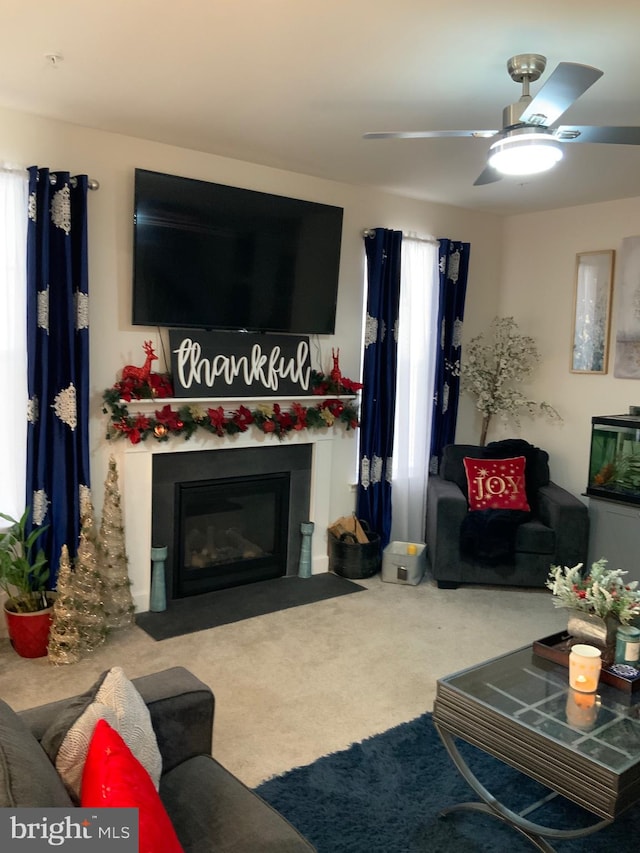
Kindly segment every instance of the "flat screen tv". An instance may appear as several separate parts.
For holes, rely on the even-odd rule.
[[[314,334],[334,333],[343,213],[343,208],[143,170],[135,170],[133,306],[132,321],[136,325]]]

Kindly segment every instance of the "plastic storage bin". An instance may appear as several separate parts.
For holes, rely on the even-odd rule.
[[[419,584],[424,575],[426,567],[426,545],[422,543],[414,543],[398,541],[392,541],[384,550],[382,564],[382,581],[413,585]]]

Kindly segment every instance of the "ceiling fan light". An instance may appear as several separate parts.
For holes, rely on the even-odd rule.
[[[527,175],[540,173],[551,169],[564,156],[561,146],[551,134],[535,133],[526,133],[516,136],[499,139],[490,146],[488,164],[505,175]]]

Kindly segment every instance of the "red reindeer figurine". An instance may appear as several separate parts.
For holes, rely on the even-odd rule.
[[[132,365],[125,365],[122,371],[122,381],[132,381],[136,383],[148,383],[151,370],[151,362],[159,358],[154,351],[151,340],[144,342],[143,347],[146,354],[146,359],[144,365],[140,367]]]
[[[339,385],[341,384],[342,376],[341,371],[339,365],[339,354],[340,352],[339,347],[335,352],[333,347],[331,351],[332,355],[333,366],[330,372],[330,377],[332,381]]]

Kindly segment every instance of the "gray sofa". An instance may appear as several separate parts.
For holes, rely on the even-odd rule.
[[[426,527],[427,554],[432,574],[440,588],[455,588],[461,583],[544,587],[551,564],[570,566],[587,561],[589,529],[588,509],[582,501],[550,480],[547,452],[520,440],[506,440],[482,447],[474,445],[449,445],[444,448],[438,475],[429,475],[427,492]],[[531,514],[518,524],[515,533],[515,546],[509,558],[492,561],[480,558],[464,547],[463,529],[474,513],[469,514],[466,475],[463,462],[464,457],[479,459],[500,459],[524,454],[526,461],[526,485]]]
[[[186,669],[175,667],[155,674],[132,680],[148,707],[163,761],[160,796],[186,853],[268,853],[311,853],[316,849],[302,837],[294,827],[211,757],[214,696],[210,689]],[[15,714],[6,703],[0,701],[0,807],[65,807],[73,805],[51,762],[38,742],[52,722],[74,699],[51,703]]]

